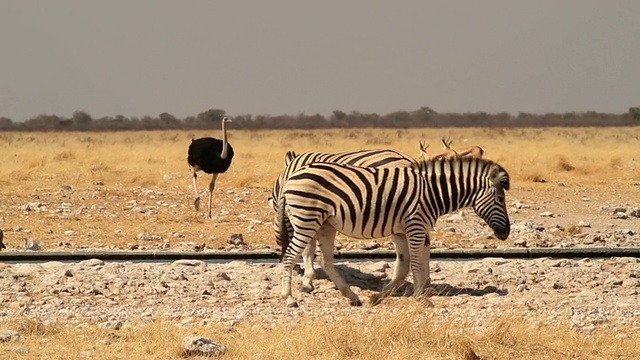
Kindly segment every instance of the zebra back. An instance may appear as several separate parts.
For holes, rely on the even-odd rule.
[[[284,224],[280,223],[282,218],[278,214],[280,207],[280,201],[282,189],[286,181],[292,173],[305,166],[313,163],[322,162],[338,163],[352,166],[369,167],[409,167],[416,166],[416,161],[412,158],[395,150],[387,149],[375,149],[371,150],[365,150],[337,153],[307,152],[297,155],[292,151],[288,151],[285,156],[285,166],[274,184],[269,202],[270,207],[274,213],[274,231],[277,243],[285,249],[293,232],[288,217],[284,216]]]

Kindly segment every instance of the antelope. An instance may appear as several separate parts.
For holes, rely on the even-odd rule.
[[[455,158],[460,156],[458,152],[450,147],[450,146],[452,142],[450,139],[446,139],[446,141],[444,137],[442,139],[443,147],[443,151],[440,152],[433,155],[428,159],[432,160],[436,160],[443,159],[450,160],[455,159]]]
[[[424,143],[425,142],[421,140],[419,143],[419,152],[417,158],[419,160],[425,160],[429,159],[429,157],[427,153],[427,149],[429,145]]]
[[[485,153],[484,147],[474,145],[461,149],[455,151],[458,157],[469,157],[482,158]],[[455,150],[451,149],[452,140],[449,137],[448,139],[442,138],[443,146],[444,149],[448,149],[453,151]]]

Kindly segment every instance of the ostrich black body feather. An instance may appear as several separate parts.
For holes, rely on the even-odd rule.
[[[228,144],[227,158],[223,159],[220,157],[223,149],[223,140],[207,137],[203,138],[193,139],[188,150],[188,164],[194,168],[199,169],[208,174],[218,174],[226,172],[230,166],[234,154],[232,146]]]

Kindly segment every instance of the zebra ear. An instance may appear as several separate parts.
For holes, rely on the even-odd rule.
[[[505,190],[509,190],[510,186],[510,179],[508,174],[506,170],[497,164],[493,164],[491,169],[490,176],[491,181],[494,186],[501,188]]]
[[[285,156],[285,160],[284,165],[285,167],[297,156],[294,151],[288,151]]]

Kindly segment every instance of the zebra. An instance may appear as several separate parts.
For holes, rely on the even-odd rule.
[[[509,190],[510,182],[508,173],[502,166],[490,160],[466,157],[453,159],[424,160],[409,168],[365,168],[332,163],[316,163],[308,165],[292,173],[284,185],[278,203],[278,215],[283,225],[285,217],[289,218],[293,231],[293,236],[283,255],[282,291],[281,295],[289,307],[298,305],[291,294],[291,272],[294,262],[313,239],[319,240],[323,257],[323,269],[343,295],[350,300],[350,304],[358,306],[362,304],[337,272],[333,264],[334,239],[337,231],[352,237],[368,239],[394,235],[398,260],[408,256],[410,261],[397,262],[392,279],[380,292],[371,297],[371,302],[376,305],[403,282],[411,267],[414,279],[414,296],[422,296],[429,274],[430,241],[428,235],[439,216],[469,206],[489,225],[498,239],[503,240],[509,238],[510,224],[505,202],[505,190]]]
[[[307,152],[297,155],[292,151],[288,151],[285,156],[284,168],[275,182],[273,188],[272,193],[268,200],[270,206],[274,214],[274,231],[277,244],[281,247],[283,255],[293,233],[289,220],[286,216],[282,225],[278,216],[278,202],[273,200],[280,198],[282,187],[288,177],[294,172],[304,166],[316,162],[332,162],[355,166],[370,167],[408,167],[416,165],[416,160],[395,150],[385,149],[375,149],[371,150],[365,150],[337,153]],[[316,247],[316,241],[310,241],[308,246],[303,253],[304,272],[301,290],[305,292],[310,292],[314,290],[312,283],[315,275],[313,264],[313,259]],[[280,232],[281,225],[286,226],[281,229],[287,229]],[[396,259],[401,262],[405,259]],[[396,243],[396,238],[391,239]]]

